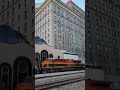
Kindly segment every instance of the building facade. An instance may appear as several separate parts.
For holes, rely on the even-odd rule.
[[[85,60],[86,58],[86,64],[89,64],[97,66],[102,66],[105,75],[104,76],[104,80],[111,81],[113,82],[112,87],[113,88],[120,89],[120,1],[118,0],[86,0],[86,12],[85,16],[86,20],[85,35],[86,41],[85,45],[86,55]]]
[[[28,41],[33,45],[35,44],[33,42],[34,38],[34,24],[35,6],[34,8],[35,1],[33,0],[10,0],[12,1],[8,0],[0,0],[0,25],[2,24],[6,24],[11,26],[14,29],[18,31],[23,34]]]
[[[59,59],[68,59],[79,60],[78,56],[79,55],[68,52],[62,50],[56,49],[50,46],[42,39],[38,37],[35,37],[35,53],[38,54],[39,54],[40,58],[40,62],[44,61],[46,58]]]
[[[40,6],[38,11],[36,12],[35,19],[35,36],[38,36],[46,41],[48,45],[54,47],[55,49],[66,50],[69,52],[76,53],[74,54],[79,54],[80,57],[84,57],[85,37],[85,20],[84,11],[83,11],[76,5],[70,0],[65,4],[60,0],[45,0],[45,2]]]
[[[55,48],[48,46],[50,45],[44,44],[41,45],[35,44],[35,53],[39,53],[41,57],[41,61],[44,61],[42,58],[43,55],[42,52],[45,51],[49,54],[45,56],[48,56],[45,58],[48,58],[59,59],[57,58],[61,59],[69,59],[78,60],[78,55],[77,54],[73,54],[66,52],[63,51],[58,49],[53,49]],[[52,54],[52,58],[51,56]],[[56,54],[56,52],[57,52],[57,53]]]
[[[5,86],[6,90],[15,90],[15,89],[19,83],[22,83],[26,77],[32,75],[32,63],[34,59],[35,61],[34,54],[34,29],[35,23],[34,25],[35,10],[34,6],[35,4],[34,0],[0,0],[0,54],[0,83],[1,83]]]

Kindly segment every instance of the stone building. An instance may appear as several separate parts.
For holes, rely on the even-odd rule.
[[[85,14],[83,10],[81,9],[74,3],[70,0],[65,4],[60,0],[45,0],[41,6],[40,6],[38,11],[36,12],[35,17],[35,36],[38,36],[44,40],[45,40],[48,45],[54,47],[56,49],[65,50],[72,53],[77,54],[80,56],[78,57],[84,58],[85,42]]]
[[[34,6],[35,4],[34,0],[0,0],[0,83],[2,83],[6,86],[6,90],[15,90],[15,89],[18,84],[23,82],[26,76],[28,76],[32,75],[32,63],[34,59],[34,29],[35,23],[34,25],[35,10]]]
[[[85,37],[86,41],[85,46],[86,55],[85,60],[86,58],[86,64],[89,64],[97,66],[102,66],[104,73],[104,80],[111,81],[113,82],[112,87],[112,89],[120,89],[120,1],[118,0],[86,0],[86,10],[85,17],[86,21],[85,33]],[[86,75],[87,77],[87,74]]]
[[[48,45],[47,44],[44,40],[39,38],[40,37],[36,37],[35,40],[35,53],[39,54],[40,56],[40,61],[42,61],[47,58],[59,59],[57,58],[62,59],[68,59],[79,60],[78,57],[78,55],[76,54],[72,54],[72,53],[57,49],[54,48]]]

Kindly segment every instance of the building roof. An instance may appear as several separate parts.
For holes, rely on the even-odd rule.
[[[35,37],[35,44],[40,44],[38,45],[46,44],[46,42],[42,39],[39,37]]]
[[[43,3],[35,3],[35,8],[39,8],[42,4]]]
[[[21,42],[26,42],[26,40],[22,34],[12,28],[8,25],[0,25],[0,42],[5,43],[13,44]]]
[[[85,16],[85,11],[84,11],[76,4],[71,0],[68,0],[66,3],[67,6],[69,3],[75,4],[71,7],[70,5],[69,8],[73,8],[74,6],[78,8],[79,9],[74,9],[73,12],[77,13],[75,14],[80,14],[77,12],[79,12],[83,15]]]
[[[37,12],[37,11],[42,4],[43,3],[35,3],[35,12]]]
[[[66,10],[67,8],[70,12],[71,11],[75,14],[76,14],[75,11],[74,13],[73,10],[69,7],[66,5],[71,2],[73,3],[72,0],[68,0],[65,4],[63,1],[59,0],[58,0],[60,3],[66,7]],[[36,12],[35,17],[37,15],[40,9],[43,9],[41,7],[49,1],[50,0],[46,0],[42,3],[41,4],[39,7],[40,8],[36,8],[36,11],[35,14]],[[85,13],[80,7],[78,7],[74,2],[74,4],[80,9],[81,13],[84,17],[81,17],[78,13],[77,15],[83,19],[84,21]],[[37,3],[36,6],[37,7]],[[56,1],[57,1],[57,0],[56,0]]]

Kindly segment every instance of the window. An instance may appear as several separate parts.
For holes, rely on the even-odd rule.
[[[88,48],[91,48],[91,44],[89,42]]]
[[[113,13],[111,12],[110,11],[110,16],[113,17]]]
[[[112,7],[111,2],[109,5],[110,10]]]
[[[97,10],[97,6],[95,4],[95,10]]]
[[[34,32],[32,32],[32,39],[34,39],[35,35],[34,36]]]
[[[18,32],[20,32],[20,26],[18,26]]]
[[[34,7],[32,7],[32,13],[34,13]]]
[[[34,19],[32,19],[32,26],[34,26]]]
[[[7,13],[7,17],[9,17],[9,10]]]
[[[18,21],[20,21],[20,15],[18,15]]]
[[[27,23],[25,23],[24,26],[24,32],[28,31],[27,30]]]
[[[99,27],[97,23],[96,25],[96,29]]]
[[[46,31],[45,29],[45,33],[46,35]]]
[[[9,1],[8,3],[8,8],[9,6]]]
[[[27,11],[25,11],[25,15],[24,17],[26,20],[27,16]]]
[[[97,39],[99,39],[99,34],[97,34]]]
[[[12,13],[14,16],[14,8],[12,8]]]
[[[90,22],[88,20],[87,27],[90,28]]]
[[[60,56],[58,56],[58,59],[60,59]]]
[[[20,3],[18,6],[18,9],[20,9]]]
[[[4,10],[4,6],[3,4],[3,9],[1,10]]]
[[[98,20],[97,14],[95,14],[95,20]]]
[[[7,25],[9,25],[9,22],[7,22]]]
[[[101,22],[102,18],[100,15],[100,20]]]
[[[49,58],[53,58],[53,54],[49,54]]]
[[[85,12],[87,13],[87,17],[89,17],[89,11]]]
[[[25,7],[27,4],[27,0],[25,0]]]
[[[2,15],[2,21],[4,21],[4,15]]]
[[[12,20],[12,24],[14,27],[14,17]]]
[[[86,0],[86,3],[84,4],[88,5],[88,0]]]
[[[102,5],[103,4],[103,0],[101,0]]]
[[[97,49],[100,50],[100,45],[97,45]]]

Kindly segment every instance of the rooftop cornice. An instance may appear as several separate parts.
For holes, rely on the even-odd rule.
[[[38,9],[35,14],[35,16],[40,12],[43,6],[47,3],[49,4],[51,1],[54,3],[56,3],[56,1],[61,3],[63,5],[69,10],[73,13],[77,15],[77,16],[81,18],[78,14],[77,14],[74,12],[72,10],[72,9],[65,4],[65,3],[60,0],[55,0],[57,1],[52,0],[45,0],[43,3]],[[81,13],[84,17],[86,15],[84,15]],[[81,19],[85,20],[85,18],[83,18]],[[80,9],[84,12],[81,8]]]

